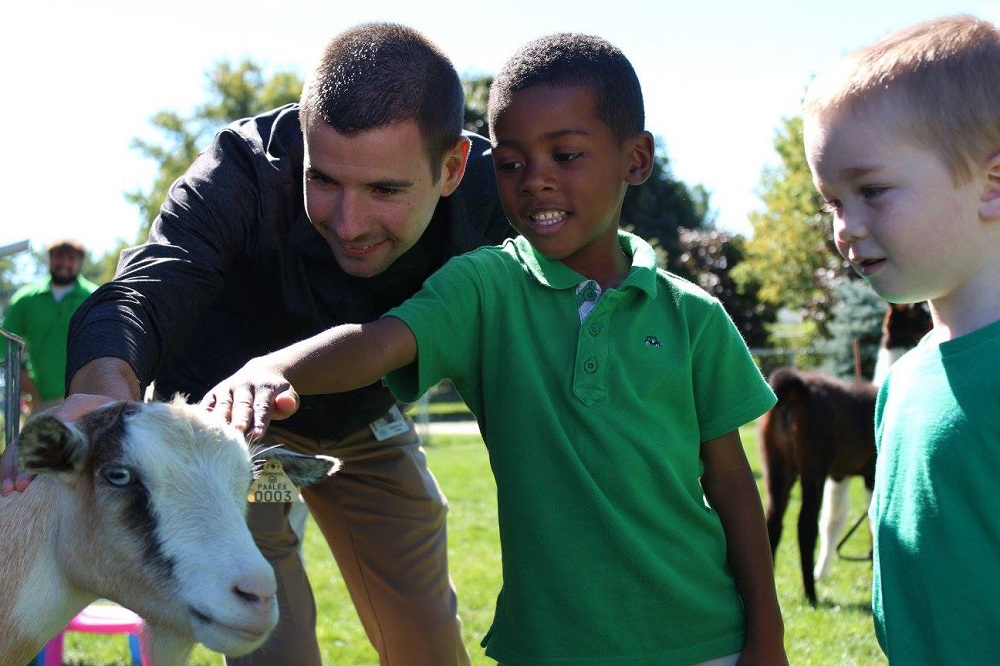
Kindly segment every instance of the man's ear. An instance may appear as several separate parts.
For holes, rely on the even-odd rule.
[[[443,158],[440,180],[441,196],[446,197],[455,191],[463,178],[471,146],[471,140],[463,134],[451,150]]]
[[[986,221],[1000,221],[1000,153],[997,153],[987,160],[985,167],[985,175],[980,202],[980,217]]]
[[[652,134],[646,130],[640,134],[625,141],[629,148],[629,161],[626,181],[632,185],[640,185],[648,179],[652,172],[655,144]]]

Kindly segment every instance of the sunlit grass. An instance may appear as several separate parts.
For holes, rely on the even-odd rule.
[[[451,570],[458,589],[464,636],[475,666],[494,664],[483,655],[478,643],[491,622],[496,595],[500,587],[499,549],[496,528],[495,486],[490,473],[485,450],[479,437],[435,435],[428,452],[429,463],[450,501],[449,550]],[[883,665],[887,663],[876,645],[871,623],[870,604],[870,564],[836,561],[830,580],[817,583],[820,604],[815,610],[805,602],[799,570],[795,528],[799,506],[798,485],[785,518],[784,537],[778,551],[776,575],[778,591],[785,618],[787,648],[791,664],[824,666],[836,664]],[[307,532],[305,549],[309,574],[314,586],[320,623],[318,630],[325,663],[332,666],[377,666],[377,659],[363,632],[338,571],[317,528],[311,525]],[[67,663],[93,665],[127,664],[124,639],[69,635],[67,642]],[[741,431],[751,465],[760,482],[760,467],[754,427]],[[847,547],[851,553],[868,552],[866,530],[859,530]],[[200,665],[221,664],[221,658],[199,647],[192,663]],[[862,513],[862,494],[859,480],[852,493],[851,518]]]

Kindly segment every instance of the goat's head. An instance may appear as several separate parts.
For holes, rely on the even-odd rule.
[[[44,414],[30,420],[21,434],[18,451],[20,466],[31,473],[55,475],[62,483],[57,550],[65,571],[73,571],[73,585],[131,608],[145,619],[152,636],[173,634],[174,640],[199,642],[223,654],[238,655],[254,650],[264,641],[277,622],[276,584],[273,571],[254,543],[245,522],[248,488],[252,478],[253,460],[241,433],[198,407],[176,399],[171,403],[113,403],[68,425]],[[286,473],[301,486],[332,473],[339,464],[335,459],[298,456]],[[279,457],[285,452],[272,450],[263,455]]]

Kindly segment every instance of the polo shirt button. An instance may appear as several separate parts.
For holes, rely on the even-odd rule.
[[[590,334],[594,336],[595,336],[599,335],[601,328],[597,325],[590,325],[588,329]]]
[[[593,373],[597,371],[598,365],[597,361],[593,358],[588,358],[584,363],[584,370],[589,373]]]

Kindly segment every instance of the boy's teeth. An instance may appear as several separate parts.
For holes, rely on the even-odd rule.
[[[562,217],[562,213],[557,211],[545,211],[547,212],[537,213],[532,215],[533,220],[538,223],[543,223],[553,222]]]

